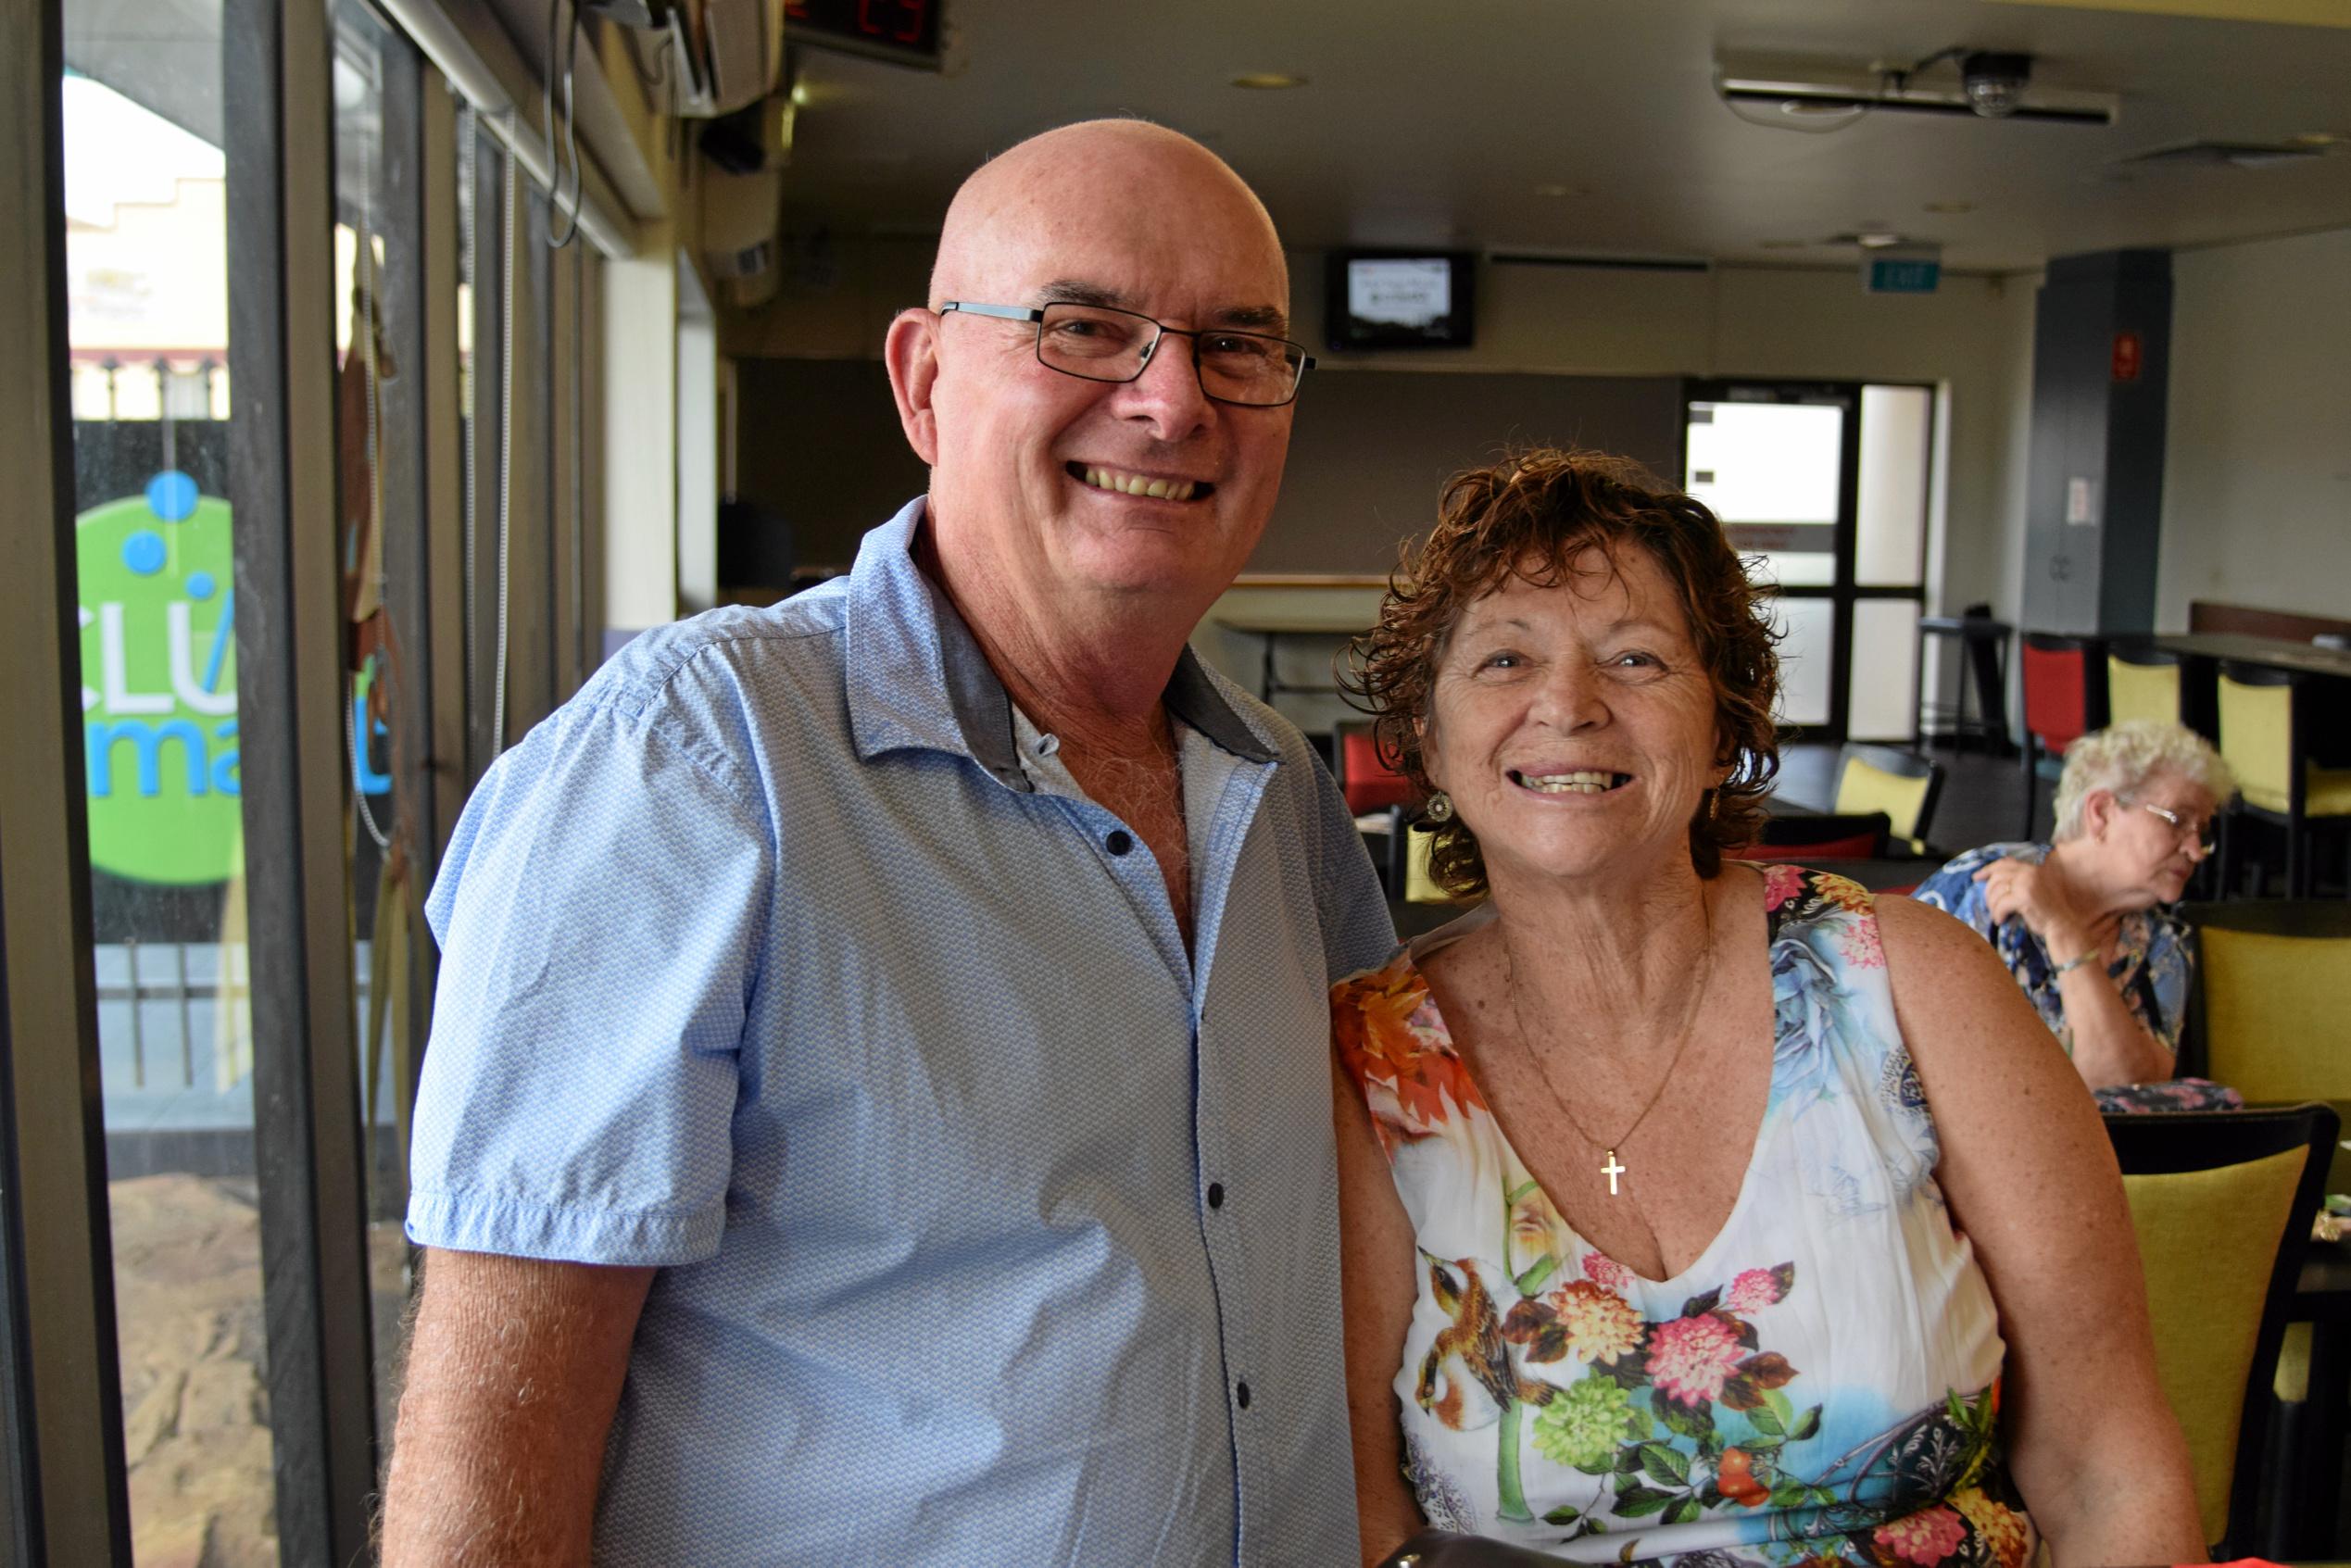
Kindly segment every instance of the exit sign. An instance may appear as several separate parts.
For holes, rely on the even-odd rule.
[[[1922,255],[1879,252],[1865,256],[1863,271],[1866,291],[1872,293],[1905,294],[1930,294],[1936,292],[1940,274],[1940,255]]]

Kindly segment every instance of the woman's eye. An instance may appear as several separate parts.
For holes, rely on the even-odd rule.
[[[1662,662],[1654,656],[1643,651],[1629,651],[1616,656],[1611,662],[1616,667],[1632,669],[1646,669],[1662,668]]]

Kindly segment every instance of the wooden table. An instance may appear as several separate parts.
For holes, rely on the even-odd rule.
[[[1281,691],[1334,692],[1339,689],[1333,684],[1296,684],[1281,682],[1276,675],[1276,654],[1279,643],[1286,638],[1311,638],[1350,640],[1361,636],[1369,627],[1364,619],[1353,617],[1314,617],[1296,614],[1236,614],[1214,617],[1213,623],[1224,630],[1261,639],[1263,654],[1259,696],[1270,703],[1275,694]]]
[[[2308,643],[2236,633],[2159,634],[2143,639],[2115,638],[2116,643],[2140,642],[2144,646],[2181,655],[2183,659],[2215,662],[2225,660],[2259,665],[2310,675],[2351,680],[2351,651],[2333,649]]]
[[[2225,661],[2284,671],[2315,680],[2316,684],[2298,700],[2309,709],[2299,722],[2314,760],[2332,767],[2351,764],[2351,651],[2326,648],[2309,643],[2237,633],[2190,633],[2113,640],[2119,645],[2138,644],[2178,655],[2181,659],[2181,722],[2219,745],[2217,682],[2219,666]]]

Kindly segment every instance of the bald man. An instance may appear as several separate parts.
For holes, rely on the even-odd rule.
[[[886,362],[905,435],[932,470],[928,493],[865,537],[852,574],[769,610],[720,610],[639,638],[490,772],[459,824],[428,909],[446,956],[417,1117],[409,1235],[428,1249],[385,1510],[389,1564],[723,1564],[1326,1565],[1357,1561],[1342,1367],[1325,992],[1333,978],[1384,960],[1393,940],[1377,884],[1339,796],[1294,729],[1194,659],[1186,639],[1251,553],[1274,506],[1305,355],[1288,337],[1286,262],[1265,211],[1228,167],[1173,132],[1115,120],[1062,128],[1001,155],[964,184],[944,225],[929,303],[891,324]]]

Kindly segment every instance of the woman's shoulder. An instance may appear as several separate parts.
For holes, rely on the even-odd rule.
[[[1910,896],[1913,899],[1958,915],[1983,903],[1982,884],[1975,881],[1975,874],[1984,867],[2003,859],[2015,859],[2038,864],[2048,854],[2048,845],[2030,842],[1999,842],[1980,847],[1956,855],[1918,884]]]
[[[1869,918],[1874,912],[1874,896],[1859,884],[1827,870],[1791,864],[1763,864],[1765,909],[1771,932],[1776,937],[1792,925],[1842,918]]]

